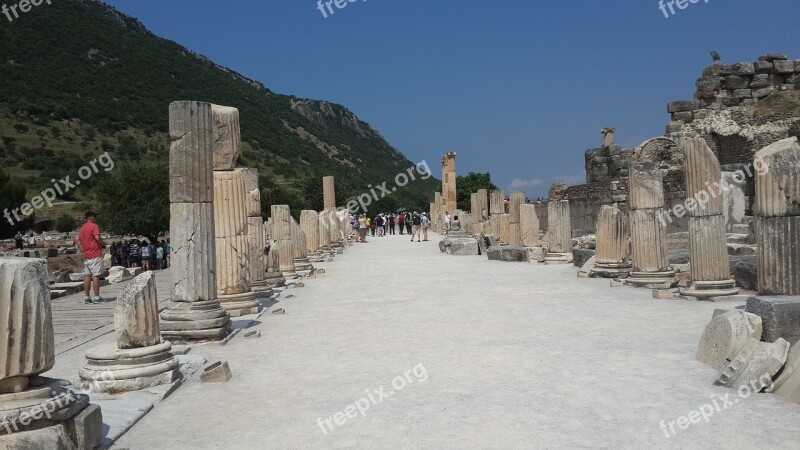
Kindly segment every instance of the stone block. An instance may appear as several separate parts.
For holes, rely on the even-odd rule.
[[[742,76],[751,75],[755,74],[755,68],[753,63],[743,62],[739,62],[741,63],[736,63],[731,65],[731,74],[736,75]]]
[[[672,120],[675,121],[680,121],[685,123],[689,123],[693,121],[693,117],[694,117],[692,112],[677,112],[672,114]]]
[[[667,124],[666,129],[666,133],[667,135],[675,133],[679,133],[683,130],[684,123],[680,121],[671,121]]]
[[[596,250],[577,248],[572,250],[573,262],[576,267],[581,267],[585,265],[589,260],[596,256]]]
[[[774,88],[770,87],[765,87],[767,88],[756,89],[752,91],[752,97],[755,98],[759,99],[764,98],[770,95],[775,92]]]
[[[772,385],[773,376],[784,366],[788,357],[789,343],[782,339],[778,339],[775,343],[760,342],[751,338],[744,347],[726,366],[714,384],[739,390],[745,386],[757,393]]]
[[[487,256],[489,260],[512,262],[529,262],[529,256],[528,249],[524,247],[508,245],[509,246],[494,246],[487,249]]]
[[[795,216],[800,215],[800,179],[797,175],[800,164],[800,144],[797,137],[792,137],[774,143],[757,152],[755,157],[761,169],[756,174],[756,186],[757,200],[755,210],[758,215],[769,217],[784,216]]]
[[[771,85],[770,78],[768,74],[764,73],[765,74],[758,74],[754,76],[753,81],[749,84],[752,89],[764,88]]]
[[[767,54],[759,56],[759,61],[763,61],[772,62],[782,60],[787,60],[788,56],[784,54],[770,53]]]
[[[739,99],[743,99],[752,98],[752,90],[750,89],[738,89],[733,91],[733,95]]]
[[[668,105],[668,113],[690,112],[695,110],[700,109],[701,105],[700,101],[696,100],[686,100],[670,102]]]
[[[0,435],[0,449],[7,450],[74,450],[75,446],[69,439],[66,433],[64,425],[58,425],[37,430],[20,432],[4,435]]]
[[[657,289],[653,289],[652,292],[652,297],[655,299],[674,299],[675,297],[675,293],[671,290]]]
[[[766,342],[776,342],[781,337],[794,346],[800,339],[800,296],[756,296],[749,299],[745,310],[749,313],[757,315],[763,320],[763,340]]]
[[[67,434],[76,445],[76,449],[92,449],[99,448],[102,440],[103,432],[103,420],[100,406],[94,404],[90,404],[77,415],[64,423]]]
[[[788,60],[776,60],[772,63],[774,64],[774,69],[775,73],[780,74],[790,74],[795,72],[795,65],[794,61]]]
[[[543,247],[538,246],[529,248],[529,261],[534,262],[544,262],[547,252]]]
[[[136,278],[124,288],[117,299],[114,318],[115,330],[117,341],[117,348],[122,349],[128,349],[152,346],[161,343],[161,336],[159,330],[159,314],[154,272],[148,271]]]
[[[201,375],[201,382],[214,383],[227,383],[232,377],[228,362],[218,362],[211,365],[204,369],[204,371]]]
[[[704,68],[702,73],[704,77],[713,76],[730,75],[732,70],[731,66],[720,62],[716,62],[711,65]]]
[[[787,361],[780,375],[774,380],[773,385],[766,391],[776,394],[793,403],[800,403],[800,346],[795,345],[791,347],[788,356]]]
[[[218,171],[233,170],[239,157],[241,150],[241,140],[239,120],[239,111],[235,108],[211,104],[214,124],[213,132],[214,156],[213,170]]]
[[[456,256],[465,256],[480,255],[479,243],[477,239],[469,238],[446,238],[439,243],[441,252]]]
[[[772,62],[766,61],[759,61],[755,63],[754,62],[754,66],[756,74],[771,74],[774,70],[774,66]]]
[[[735,75],[732,75],[724,78],[724,84],[726,89],[728,90],[747,89],[749,86],[749,78]]]

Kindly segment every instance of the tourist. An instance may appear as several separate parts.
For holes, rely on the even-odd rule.
[[[103,250],[105,244],[100,235],[100,231],[99,227],[96,223],[96,214],[91,211],[86,211],[85,216],[86,222],[79,231],[77,243],[83,255],[85,267],[84,287],[85,299],[85,304],[97,304],[103,301],[100,295],[100,278],[103,272]],[[90,299],[90,288],[93,284],[94,299]]]
[[[405,212],[401,212],[398,216],[397,218],[397,222],[399,226],[399,234],[403,236],[404,232],[406,220]]]
[[[376,222],[377,234],[380,238],[385,236],[385,220],[382,214],[379,214],[376,219]]]
[[[18,231],[14,239],[17,250],[23,250],[24,248],[24,238],[21,232]]]
[[[396,215],[393,213],[391,213],[388,218],[388,230],[390,235],[395,235],[396,233]]]
[[[151,250],[148,242],[144,241],[141,246],[141,265],[143,272],[150,271],[150,262]]]
[[[427,213],[423,213],[422,216],[422,229],[423,237],[424,237],[423,241],[428,241],[428,229],[429,229],[431,225],[431,221]]]
[[[368,228],[368,219],[365,214],[362,213],[359,218],[359,222],[360,242],[363,243],[367,243],[366,239]]]
[[[150,270],[156,270],[158,269],[153,269],[157,267],[156,255],[157,241],[154,241],[149,243],[150,255]]]
[[[130,249],[130,267],[132,268],[137,267],[141,267],[141,248],[137,239],[131,240]]]
[[[167,239],[165,243],[164,243],[165,265],[165,269],[170,267],[171,263],[171,248],[170,239]]]
[[[159,243],[156,249],[156,270],[163,270],[164,268],[163,264],[164,260],[164,247],[162,243]]]
[[[444,219],[445,231],[450,231],[451,227],[451,217],[449,213],[450,212],[446,212]]]
[[[417,242],[421,242],[421,226],[422,220],[420,216],[417,212],[414,212],[411,222],[413,225],[413,233],[411,233],[411,241],[413,243],[415,235],[417,238]]]
[[[29,242],[29,249],[35,249],[36,247],[36,239],[33,233],[31,233],[29,239],[28,244]]]
[[[356,237],[356,242],[361,242],[360,231],[361,224],[358,216],[356,216],[352,223],[353,230]]]
[[[128,268],[130,267],[129,258],[129,244],[127,240],[119,244],[120,245],[119,249],[119,253],[121,261],[121,266]]]
[[[406,213],[406,222],[405,220],[407,234],[411,235],[412,233],[412,229],[413,215],[410,213]]]
[[[451,224],[451,231],[460,231],[461,229],[461,223],[458,216],[455,216]]]

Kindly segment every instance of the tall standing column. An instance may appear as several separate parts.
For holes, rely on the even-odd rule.
[[[268,297],[272,294],[272,290],[266,278],[266,262],[263,254],[267,243],[264,238],[263,219],[261,213],[261,196],[258,181],[258,171],[254,169],[242,169],[245,182],[247,218],[247,234],[249,269],[251,284],[251,290],[260,298]]]
[[[597,218],[596,249],[596,263],[592,271],[593,275],[609,278],[623,277],[628,275],[631,270],[629,232],[629,221],[627,215],[618,208],[603,204]]]
[[[759,257],[758,276],[758,291],[760,295],[800,295],[800,144],[797,137],[779,141],[761,150],[755,155],[756,169],[756,195],[757,245]]]
[[[485,189],[480,189],[476,192],[477,196],[477,208],[478,216],[472,218],[477,222],[483,222],[488,220],[490,211],[489,204],[489,192]]]
[[[501,190],[493,190],[489,192],[489,199],[490,203],[489,208],[489,214],[491,215],[506,214],[504,192]]]
[[[314,269],[308,257],[306,237],[300,226],[293,217],[290,216],[291,224],[291,232],[293,253],[295,268],[296,271],[310,271]]]
[[[522,192],[512,192],[509,197],[509,211],[510,233],[510,237],[509,244],[514,245],[522,245],[521,228],[521,206],[526,203],[526,195]]]
[[[172,249],[171,266],[174,287],[171,301],[166,303],[161,313],[160,329],[163,337],[172,342],[184,342],[223,339],[230,331],[230,314],[221,307],[217,294],[213,178],[214,156],[214,122],[211,104],[191,101],[179,101],[169,105],[170,153],[170,233]]]
[[[436,210],[435,214],[432,219],[435,231],[440,232],[444,232],[444,213],[443,198],[441,192],[436,192],[434,196],[434,202],[436,206]]]
[[[568,263],[573,260],[572,247],[572,239],[571,216],[569,201],[565,200],[559,201],[551,201],[548,205],[548,225],[549,249],[545,258],[545,262]]]
[[[449,213],[451,216],[455,215],[458,208],[457,206],[456,161],[456,152],[448,152],[442,159],[442,195],[444,202],[444,206],[445,212]]]
[[[335,183],[335,178],[332,176],[323,177],[323,188],[324,210],[335,210],[337,206],[336,204]]]
[[[332,233],[330,228],[331,226],[330,211],[321,211],[319,215],[319,249],[322,251],[323,255],[329,255],[336,254],[331,251],[331,237]]]
[[[702,299],[720,296],[736,295],[739,291],[730,275],[730,269],[727,248],[727,222],[723,214],[723,198],[714,187],[714,183],[721,183],[722,175],[718,160],[702,138],[684,140],[683,146],[686,168],[685,176],[687,198],[695,200],[694,207],[688,209],[690,215],[689,224],[689,239],[691,259],[691,283],[687,289],[681,289],[681,294],[696,297]]]
[[[320,251],[320,234],[319,215],[316,211],[310,210],[302,210],[300,218],[300,226],[304,233],[306,238],[306,243],[307,255],[311,261],[322,262],[322,254]]]
[[[630,163],[629,175],[630,193],[629,198],[630,210],[630,225],[632,248],[632,272],[626,283],[636,286],[671,287],[677,284],[674,271],[670,266],[666,235],[666,217],[663,210],[664,201],[663,180],[659,167],[653,163],[634,161]]]
[[[536,210],[535,205],[531,204],[523,204],[520,208],[520,225],[522,245],[526,247],[540,247],[540,225]]]
[[[273,224],[273,238],[275,242],[278,261],[278,268],[285,278],[295,277],[297,274],[295,269],[294,260],[293,247],[291,239],[291,220],[290,209],[288,205],[271,205],[271,213]]]
[[[284,285],[286,281],[279,268],[277,246],[273,236],[273,224],[271,218],[266,221],[263,224],[265,247],[266,254],[264,258],[266,270],[265,279],[271,287],[279,287]]]

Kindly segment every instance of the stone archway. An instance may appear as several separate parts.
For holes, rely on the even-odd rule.
[[[651,162],[655,163],[663,170],[668,172],[683,171],[685,165],[683,153],[679,144],[673,140],[665,137],[654,137],[644,142],[635,149],[632,161],[637,162]]]

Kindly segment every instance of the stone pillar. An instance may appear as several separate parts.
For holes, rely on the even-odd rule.
[[[505,214],[504,192],[501,190],[493,190],[489,192],[490,199],[489,212],[490,215]]]
[[[520,208],[520,235],[521,245],[527,247],[540,247],[540,225],[536,210],[535,205],[531,204],[523,204]]]
[[[275,242],[279,271],[282,272],[284,278],[295,277],[297,274],[295,269],[294,260],[293,247],[291,239],[291,220],[290,209],[288,205],[271,205],[271,211],[273,230],[273,238]]]
[[[307,275],[306,271],[312,271],[313,267],[308,257],[306,237],[300,226],[293,217],[290,216],[291,224],[291,235],[295,270],[299,272],[304,272],[304,275]]]
[[[214,170],[214,210],[217,290],[221,305],[233,316],[256,314],[261,310],[260,304],[251,288],[247,209],[246,205],[248,196],[246,189],[244,173],[242,169]],[[236,162],[229,161],[228,168]],[[214,148],[220,148],[219,140]]]
[[[108,392],[115,393],[138,390],[159,385],[175,382],[179,375],[179,363],[171,351],[172,347],[170,342],[162,340],[159,330],[158,303],[154,272],[148,271],[138,276],[123,289],[117,300],[114,319],[116,338],[116,345],[102,345],[89,350],[86,354],[87,363],[79,372],[81,388],[95,392]]]
[[[443,198],[441,193],[437,192],[434,195],[434,202],[436,206],[435,208],[436,210],[432,218],[432,222],[435,231],[440,232],[444,232],[444,213]]]
[[[596,262],[592,271],[592,275],[609,278],[626,277],[631,271],[629,233],[629,221],[627,215],[618,208],[603,204],[597,218],[596,247]]]
[[[756,181],[756,203],[755,210],[757,225],[757,245],[759,257],[758,278],[758,291],[760,295],[800,295],[800,235],[800,144],[797,137],[779,141],[761,150],[755,155]]]
[[[170,233],[172,248],[171,268],[173,283],[172,301],[165,303],[161,313],[160,328],[163,337],[172,342],[189,342],[224,339],[230,331],[230,315],[221,307],[217,294],[215,267],[216,263],[213,176],[215,127],[211,104],[191,101],[173,102],[169,107],[170,149]]]
[[[572,239],[571,216],[569,201],[565,200],[559,201],[552,201],[548,203],[548,224],[549,250],[545,258],[546,262],[567,263],[573,261],[572,246]]]
[[[457,203],[456,166],[456,152],[448,152],[442,159],[442,194],[444,210],[449,213],[452,217],[456,212],[458,208]]]
[[[510,219],[510,215],[506,214],[499,214],[499,227],[500,225],[499,234],[500,241],[510,244],[511,242]]]
[[[521,192],[511,192],[509,199],[509,210],[510,232],[510,237],[509,244],[514,245],[522,245],[521,218],[521,206],[527,202],[525,193]]]
[[[337,206],[336,202],[335,187],[335,178],[332,176],[323,177],[323,187],[324,209],[327,210],[335,210]]]
[[[264,257],[266,272],[264,277],[270,287],[279,287],[284,285],[286,281],[279,269],[277,254],[277,247],[273,235],[272,218],[264,222],[263,227],[264,231],[265,251],[266,253]]]
[[[264,256],[265,244],[261,206],[261,195],[258,182],[258,171],[254,169],[242,169],[247,195],[246,199],[247,219],[247,234],[246,238],[248,246],[247,250],[251,288],[258,298],[267,298],[273,293],[269,283],[266,279],[266,262]]]
[[[479,215],[474,217],[474,221],[479,222],[483,222],[488,220],[490,211],[489,206],[489,195],[487,189],[479,189],[476,194],[477,194],[477,206]]]
[[[0,449],[98,448],[101,442],[103,423],[100,406],[89,404],[89,397],[65,388],[62,381],[41,376],[55,365],[55,349],[47,266],[44,260],[12,258],[0,258],[0,358],[0,441]]]
[[[320,230],[319,215],[316,211],[310,210],[302,210],[300,218],[300,226],[306,238],[306,248],[309,259],[321,262],[322,258],[322,253],[319,251],[320,247]]]
[[[655,163],[634,161],[630,164],[629,175],[630,193],[629,197],[630,213],[630,221],[632,264],[631,276],[625,282],[634,286],[673,287],[677,284],[674,270],[670,268],[666,234],[667,218],[663,210],[664,199],[662,173]]]
[[[331,255],[331,235],[330,224],[329,211],[324,211],[319,214],[319,248],[324,254]]]
[[[692,204],[687,204],[690,217],[689,222],[689,239],[691,259],[691,282],[688,288],[681,290],[681,294],[702,299],[738,294],[739,290],[735,288],[735,281],[731,279],[729,261],[727,251],[727,222],[723,214],[723,198],[716,188],[714,183],[722,183],[722,175],[718,160],[702,138],[684,139],[683,146],[686,168],[685,176],[687,198],[697,200]]]

